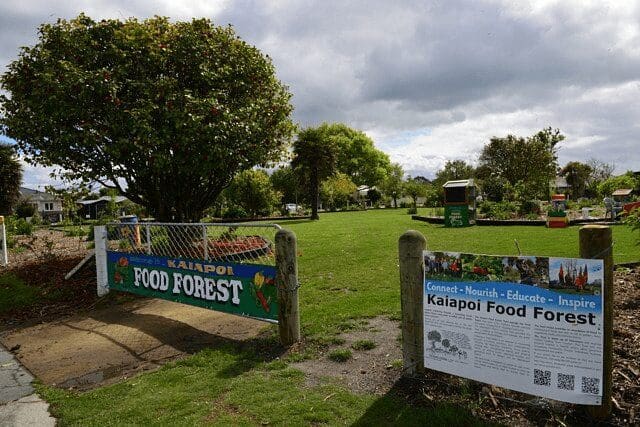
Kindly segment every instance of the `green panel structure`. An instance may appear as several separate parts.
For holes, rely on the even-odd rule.
[[[473,179],[460,180],[448,181],[443,185],[444,194],[445,216],[445,227],[467,227],[475,224],[476,212],[476,200],[477,188]]]
[[[449,227],[453,228],[460,227],[466,227],[472,225],[469,220],[469,209],[467,205],[452,205],[450,206],[445,206],[445,227]]]

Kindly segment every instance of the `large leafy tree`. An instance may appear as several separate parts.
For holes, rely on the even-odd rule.
[[[576,199],[584,196],[587,188],[589,178],[592,172],[592,168],[587,164],[575,161],[571,161],[564,166],[560,172],[560,176],[564,176],[567,182],[571,187],[570,192],[573,198]]]
[[[4,143],[0,143],[0,215],[7,215],[11,213],[13,208],[17,203],[20,197],[19,189],[22,179],[22,167],[16,156],[16,154],[12,146]]]
[[[305,182],[307,187],[312,209],[311,219],[315,220],[319,219],[318,210],[320,199],[320,184],[326,179],[334,175],[337,171],[336,167],[338,155],[338,146],[334,138],[327,138],[321,127],[317,128],[311,128],[303,129],[299,134],[293,146],[293,152],[294,156],[291,164],[294,169],[299,171]]]
[[[393,200],[393,205],[396,209],[398,206],[397,199],[403,195],[403,181],[404,173],[403,169],[401,165],[397,163],[392,163],[390,167],[387,175],[382,183],[381,187],[385,195]]]
[[[8,96],[0,96],[2,123],[6,135],[14,139],[30,161],[44,165],[58,165],[69,179],[94,180],[114,188],[131,200],[144,206],[159,220],[197,220],[239,171],[280,159],[295,128],[290,120],[290,93],[277,79],[270,59],[237,37],[231,27],[217,27],[205,18],[173,23],[161,16],[139,22],[135,19],[94,21],[83,14],[74,19],[40,26],[38,44],[23,49],[0,80]]]
[[[270,181],[273,187],[281,196],[281,204],[292,203],[298,204],[303,201],[307,201],[306,196],[304,192],[304,188],[301,184],[300,174],[289,165],[288,165],[277,168],[270,176]]]
[[[342,208],[349,203],[348,202],[357,190],[357,187],[346,174],[338,173],[324,181],[321,185],[321,197],[328,209]]]
[[[270,181],[267,173],[263,170],[257,170],[253,169],[242,172],[235,177],[231,184],[225,191],[228,200],[233,203],[243,208],[251,217],[264,216],[270,215],[278,204],[280,196],[274,189]]]
[[[491,177],[503,180],[513,187],[523,188],[518,198],[523,200],[548,197],[550,180],[554,178],[557,167],[556,147],[565,137],[556,129],[546,128],[530,137],[525,138],[512,135],[500,138],[496,137],[491,138],[490,142],[482,149],[479,168],[484,171],[490,171]]]
[[[598,186],[600,183],[612,177],[615,169],[615,165],[611,163],[607,163],[591,157],[586,163],[591,168],[591,172],[587,181],[587,193],[589,197],[595,197],[599,195]]]
[[[409,178],[404,184],[404,193],[412,199],[414,208],[417,208],[417,199],[426,195],[430,184],[427,184],[420,180]]]
[[[454,160],[445,162],[444,167],[436,172],[436,177],[434,181],[434,185],[441,187],[448,181],[473,178],[475,174],[474,166],[468,164],[463,160]]]
[[[318,128],[325,139],[332,139],[338,146],[337,170],[347,175],[357,185],[377,186],[381,184],[387,175],[391,168],[391,163],[387,154],[376,148],[372,139],[361,131],[353,129],[341,123],[329,124],[325,123]]]
[[[597,186],[600,197],[610,197],[615,190],[620,189],[635,189],[638,185],[638,181],[630,170],[628,172],[622,175],[618,176],[613,176],[601,182]]]

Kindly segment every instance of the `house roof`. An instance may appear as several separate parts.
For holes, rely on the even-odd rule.
[[[43,192],[36,190],[31,189],[24,187],[20,187],[19,190],[21,196],[28,200],[36,202],[53,202],[61,200],[53,195]]]
[[[633,189],[616,189],[612,194],[612,196],[626,196],[630,195],[633,191]]]
[[[466,187],[473,187],[474,185],[474,180],[472,179],[469,179],[465,180],[460,180],[448,181],[442,186],[445,188]]]
[[[99,198],[92,200],[78,200],[77,203],[83,205],[90,205],[99,202],[103,202],[101,201],[107,202],[111,201],[112,197],[110,196],[103,196]],[[129,199],[125,198],[127,197],[122,196],[115,196],[115,203],[120,203]]]
[[[556,176],[554,180],[551,181],[551,183],[554,187],[559,189],[564,188],[569,188],[571,187],[566,180],[565,177],[557,176]]]

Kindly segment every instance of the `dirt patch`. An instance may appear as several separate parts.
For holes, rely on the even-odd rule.
[[[89,251],[88,247],[90,242],[87,242],[85,237],[76,237],[66,236],[62,231],[43,229],[33,231],[35,232],[30,236],[21,235],[15,236],[15,244],[14,248],[8,252],[9,269],[19,268],[24,264],[30,264],[37,262],[45,261],[52,258],[69,258],[84,257]]]
[[[31,236],[16,236],[15,248],[9,252],[9,265],[7,269],[0,267],[0,275],[6,272],[16,275],[27,285],[36,289],[39,297],[36,303],[28,307],[0,313],[0,320],[4,329],[26,322],[40,322],[54,319],[72,314],[92,307],[97,302],[95,264],[90,264],[67,281],[64,276],[70,271],[89,253],[88,243],[82,238],[65,236],[61,231],[38,230]]]
[[[401,366],[402,352],[399,339],[401,332],[399,322],[393,321],[383,317],[368,319],[356,330],[339,335],[344,340],[343,344],[331,346],[321,353],[318,359],[302,361],[291,365],[305,372],[308,386],[317,384],[324,379],[329,378],[336,380],[356,392],[382,395],[388,392],[401,376]],[[352,357],[344,362],[333,361],[330,357],[330,353],[336,349],[349,349],[352,353]],[[376,345],[371,349],[355,349],[354,345],[359,342],[371,342]]]
[[[59,231],[38,230],[31,236],[16,236],[15,250],[9,252],[9,269],[0,270],[0,274],[6,271],[19,277],[27,285],[37,289],[39,297],[34,305],[0,314],[0,342],[15,353],[18,359],[37,377],[46,384],[68,388],[87,389],[118,381],[138,372],[157,368],[168,361],[175,360],[204,348],[245,342],[257,336],[267,327],[264,322],[171,302],[137,297],[132,295],[112,292],[99,300],[96,291],[95,264],[90,264],[67,281],[64,277],[90,250],[84,238],[70,237]]]
[[[366,320],[357,329],[338,335],[345,343],[326,346],[317,359],[292,364],[305,373],[308,385],[314,385],[327,380],[337,382],[358,393],[373,393],[379,395],[391,393],[404,399],[412,404],[432,406],[437,403],[448,402],[471,410],[474,415],[487,420],[509,425],[532,426],[561,425],[585,425],[590,423],[579,406],[536,397],[430,370],[418,378],[402,377],[402,369],[398,362],[402,357],[400,340],[400,322],[381,317]],[[640,266],[633,269],[621,268],[615,272],[614,313],[613,412],[606,425],[640,425],[640,336]],[[329,356],[335,349],[351,349],[353,357],[345,362],[334,362]],[[370,340],[376,343],[375,349],[358,351],[351,348],[355,343],[364,340]]]
[[[143,299],[95,311],[86,315],[77,315],[66,319],[5,332],[0,337],[0,342],[7,348],[12,349],[22,364],[44,383],[66,388],[86,389],[118,381],[141,371],[157,368],[168,361],[178,359],[207,347],[214,347],[229,343],[236,343],[256,337],[266,326],[263,322],[161,300]]]

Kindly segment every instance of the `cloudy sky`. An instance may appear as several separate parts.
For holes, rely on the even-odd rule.
[[[232,24],[240,36],[273,58],[280,79],[291,88],[295,109],[294,120],[303,126],[339,121],[366,132],[391,159],[402,164],[408,174],[432,177],[446,160],[463,159],[475,163],[479,152],[491,136],[518,135],[527,136],[546,126],[558,127],[567,137],[559,149],[560,163],[595,158],[616,165],[616,172],[640,169],[640,5],[634,1],[480,1],[476,0],[406,1],[319,1],[107,0],[54,2],[49,0],[4,0],[0,2],[0,72],[16,57],[19,47],[35,43],[38,24],[72,17],[82,11],[95,18],[120,18],[162,15],[178,20],[207,16],[220,25]],[[35,187],[49,182],[46,171],[28,167],[25,174],[25,184]]]

